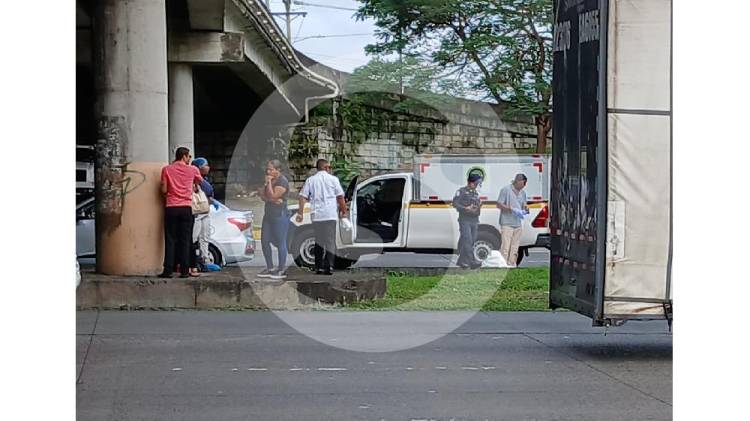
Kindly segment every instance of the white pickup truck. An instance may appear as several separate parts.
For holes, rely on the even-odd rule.
[[[485,177],[479,191],[483,203],[477,239],[473,247],[476,259],[485,260],[492,251],[500,248],[499,210],[496,206],[496,199],[501,188],[509,184],[516,173],[524,173],[528,179],[526,190],[530,214],[525,218],[518,263],[530,247],[549,247],[548,209],[549,175],[547,157],[541,155],[517,156],[420,155],[415,158],[413,173],[391,173],[373,177],[358,184],[355,177],[346,192],[346,200],[349,205],[352,230],[345,230],[339,224],[336,237],[337,249],[336,267],[340,269],[351,267],[362,255],[392,251],[445,254],[455,253],[459,236],[457,212],[450,204],[455,191],[466,183],[468,173],[479,172]],[[314,236],[307,207],[303,222],[299,224],[292,219],[289,240],[290,250],[298,266],[312,267],[314,263]],[[298,207],[294,205],[290,207],[294,215]]]

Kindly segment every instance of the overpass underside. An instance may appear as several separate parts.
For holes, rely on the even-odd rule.
[[[262,176],[261,163],[281,153],[275,138],[285,127],[304,118],[305,98],[333,95],[338,91],[335,84],[307,70],[300,62],[274,22],[262,1],[250,0],[77,0],[77,144],[96,145],[97,265],[100,273],[130,275],[154,274],[161,271],[163,252],[163,203],[159,191],[160,169],[173,159],[176,147],[187,146],[194,155],[209,158],[220,199],[224,196],[226,182],[251,184]],[[258,120],[256,113],[259,108],[270,118]]]

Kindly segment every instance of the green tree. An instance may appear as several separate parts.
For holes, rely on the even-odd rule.
[[[360,0],[361,5],[356,15],[358,19],[373,18],[377,27],[376,34],[378,42],[366,48],[370,54],[397,54],[423,58],[442,67],[443,74],[454,75],[460,80],[468,80],[470,89],[480,97],[506,104],[508,115],[525,115],[533,117],[537,128],[537,151],[546,151],[547,136],[551,128],[551,69],[553,4],[551,0]]]
[[[442,67],[429,62],[419,57],[410,55],[392,59],[377,54],[368,64],[356,68],[347,81],[344,87],[344,91],[350,104],[357,105],[363,105],[368,104],[381,106],[396,112],[412,112],[437,104],[446,105],[455,104],[457,98],[468,96],[468,91],[462,82],[444,73]]]
[[[467,87],[459,80],[444,73],[443,67],[430,62],[418,56],[409,55],[400,57],[396,59],[390,59],[381,55],[376,55],[369,63],[354,70],[347,82],[345,90],[355,90],[374,86],[379,87],[385,92],[399,93],[408,96],[409,92],[419,91],[423,98],[427,96],[437,101],[445,101],[447,96],[460,97],[468,95]]]

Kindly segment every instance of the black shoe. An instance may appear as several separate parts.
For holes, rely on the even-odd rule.
[[[481,268],[482,264],[481,262],[474,262],[470,264],[469,263],[469,268],[472,269],[477,269]]]
[[[172,273],[163,272],[157,276],[160,278],[173,278],[173,277]]]
[[[189,273],[187,274],[181,274],[180,273],[179,278],[190,278],[190,274]]]
[[[274,272],[273,270],[265,269],[255,275],[258,278],[271,278]]]
[[[330,270],[326,270],[321,273],[324,275],[333,275],[333,272],[329,269]]]

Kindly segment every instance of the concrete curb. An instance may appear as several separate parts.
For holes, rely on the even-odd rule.
[[[89,273],[83,273],[81,283],[77,290],[77,309],[275,309],[284,310],[309,309],[373,299],[382,297],[386,290],[386,274],[381,270],[341,272],[329,277],[317,276],[298,269],[290,269],[287,282],[263,281],[252,279],[254,274],[230,269],[213,275],[205,274],[199,278],[179,279],[163,279],[156,277],[133,277],[111,276]]]

